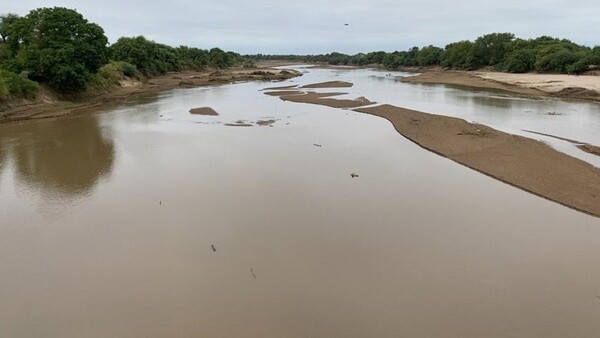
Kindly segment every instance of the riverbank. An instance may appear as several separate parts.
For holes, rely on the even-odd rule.
[[[472,87],[470,88],[499,90],[520,95],[535,96],[557,97],[571,99],[589,100],[600,102],[600,76],[590,75],[538,74],[514,74],[498,72],[464,71],[433,69],[424,69],[421,74],[411,77],[405,77],[400,81],[408,83],[437,84],[443,84]]]
[[[32,102],[21,102],[4,111],[0,112],[0,123],[4,123],[27,120],[59,117],[82,112],[122,101],[133,96],[153,94],[171,89],[224,84],[245,81],[281,81],[303,75],[295,70],[279,69],[271,68],[271,66],[259,66],[255,68],[235,68],[224,70],[186,71],[186,72],[169,73],[165,75],[143,80],[128,79],[120,81],[119,85],[104,91],[89,92],[73,99],[62,99],[51,93],[45,91],[41,92],[37,100]]]
[[[391,122],[397,131],[406,138],[426,149],[489,176],[531,193],[594,216],[600,217],[600,170],[588,163],[558,151],[543,142],[499,131],[485,125],[470,123],[462,119],[416,111],[385,104],[373,107],[362,108],[371,102],[367,99],[361,105],[359,100],[338,100],[333,97],[339,93],[309,93],[301,92],[291,93],[287,90],[279,92],[269,92],[264,94],[279,96],[281,100],[345,108],[354,107],[347,102],[355,103],[355,111],[384,118]]]

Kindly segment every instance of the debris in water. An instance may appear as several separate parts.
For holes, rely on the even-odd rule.
[[[317,143],[313,144],[314,146],[318,147],[322,147],[322,145],[320,144],[315,144]]]
[[[216,248],[215,248],[214,244],[211,244],[211,249],[212,247],[213,252],[216,252]]]
[[[356,178],[360,176],[359,175],[355,173],[352,173],[350,174],[352,178]]]
[[[160,206],[162,206],[162,200],[160,200],[159,203]]]
[[[258,278],[257,277],[255,273],[254,272],[253,268],[251,268],[250,271],[254,279]]]

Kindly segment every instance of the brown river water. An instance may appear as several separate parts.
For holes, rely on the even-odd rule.
[[[600,220],[529,194],[426,151],[401,137],[386,120],[345,110],[281,101],[258,90],[280,84],[250,83],[170,91],[157,96],[134,99],[118,107],[64,118],[0,125],[0,337],[137,337],[596,337],[600,332]],[[383,102],[381,86],[395,86],[405,94],[425,90],[431,93],[413,97],[407,107],[427,106],[455,110],[502,112],[498,128],[518,130],[526,122],[550,132],[557,122],[541,112],[538,122],[530,120],[537,106],[540,112],[561,107],[582,113],[567,127],[575,136],[595,138],[586,128],[600,123],[597,105],[517,98],[507,106],[511,98],[441,86],[417,86],[382,81],[385,73],[362,70],[358,73],[326,70],[313,70],[289,83],[308,83],[327,78],[356,82],[355,93]],[[212,106],[221,116],[189,115],[189,108]],[[519,114],[525,104],[533,113],[507,121],[507,116]],[[241,119],[253,127],[225,126]],[[277,120],[272,126],[257,126],[257,120]],[[479,99],[456,99],[468,95]]]

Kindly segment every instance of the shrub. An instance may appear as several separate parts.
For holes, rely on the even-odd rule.
[[[36,82],[29,80],[9,71],[4,69],[0,69],[0,99],[5,100],[9,98],[23,98],[34,99],[37,95],[39,91],[39,86]]]

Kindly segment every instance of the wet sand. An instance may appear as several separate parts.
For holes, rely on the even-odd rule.
[[[229,70],[219,71],[206,71],[171,73],[149,79],[145,81],[122,81],[120,86],[112,88],[108,93],[84,93],[82,97],[72,101],[61,100],[48,93],[41,92],[36,102],[24,102],[0,113],[0,123],[37,119],[51,118],[58,117],[106,108],[111,104],[123,101],[134,96],[152,94],[176,88],[181,88],[223,84],[244,81],[279,81],[303,75],[295,70],[264,68],[234,68]]]
[[[600,101],[600,76],[581,76],[557,74],[513,74],[497,72],[481,72],[465,71],[443,70],[436,69],[434,70],[427,70],[416,76],[403,78],[401,82],[415,83],[445,84],[463,86],[474,88],[499,90],[511,93],[530,96],[545,96]]]
[[[348,88],[353,86],[353,84],[349,82],[341,81],[328,81],[324,82],[309,84],[303,86],[300,88]]]
[[[196,115],[216,116],[220,115],[212,108],[210,107],[199,107],[201,108],[196,108],[190,109],[189,113]]]
[[[388,105],[383,105],[375,107],[355,109],[356,111],[382,117],[390,121],[399,133],[422,147],[480,172],[527,191],[577,210],[600,217],[600,169],[585,162],[562,153],[541,142],[527,138],[498,131],[487,126],[470,123],[458,118],[430,114]]]

